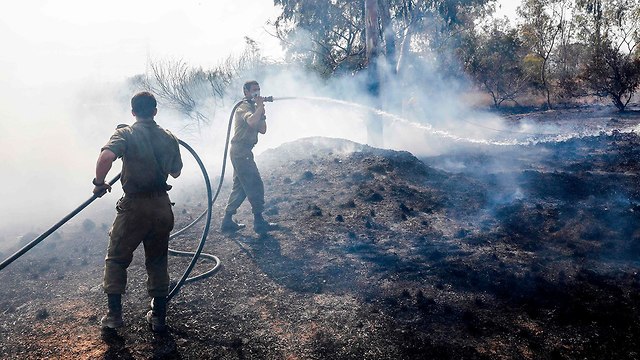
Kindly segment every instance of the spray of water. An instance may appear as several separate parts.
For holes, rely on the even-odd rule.
[[[372,107],[364,105],[358,103],[324,97],[314,97],[301,96],[297,97],[272,97],[272,101],[291,100],[300,100],[318,102],[324,102],[336,104],[347,107],[360,109],[367,111],[387,120],[389,125],[399,124],[420,130],[427,134],[456,142],[492,146],[529,146],[546,143],[555,143],[564,142],[573,139],[579,139],[604,135],[610,135],[615,132],[626,133],[639,132],[640,126],[635,126],[619,129],[611,129],[607,130],[603,128],[591,129],[586,129],[582,131],[573,131],[561,133],[541,133],[523,132],[493,128],[461,119],[460,121],[488,130],[498,133],[511,135],[515,138],[501,140],[483,139],[471,138],[460,136],[444,130],[434,128],[431,124],[425,124],[414,122],[400,116]]]

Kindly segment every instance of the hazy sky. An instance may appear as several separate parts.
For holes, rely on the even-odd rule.
[[[107,2],[72,0],[49,1],[45,0],[25,0],[21,1],[3,1],[0,5],[0,39],[3,49],[0,59],[0,82],[18,84],[34,81],[65,81],[88,78],[102,80],[109,80],[144,72],[148,55],[155,59],[162,58],[179,58],[206,68],[232,53],[241,51],[244,46],[243,36],[248,36],[260,42],[267,55],[279,54],[281,50],[278,42],[265,31],[265,22],[278,13],[271,0],[218,0],[214,1],[196,0],[134,0],[114,0]],[[500,0],[501,8],[498,13],[512,16],[519,1]]]
[[[264,31],[264,22],[276,13],[272,2],[265,0],[235,0],[223,1],[167,0],[145,1],[116,0],[101,2],[74,0],[48,1],[44,0],[6,1],[0,4],[0,42],[3,47],[3,54],[0,60],[0,79],[4,84],[8,79],[11,83],[42,80],[64,81],[87,78],[107,80],[144,72],[148,54],[153,58],[181,58],[189,62],[207,67],[234,52],[240,51],[244,46],[244,35],[265,44],[265,48],[279,48],[278,42]]]
[[[496,11],[497,15],[502,16],[507,16],[513,21],[516,15],[516,8],[520,5],[520,1],[516,0],[498,0],[497,2]]]

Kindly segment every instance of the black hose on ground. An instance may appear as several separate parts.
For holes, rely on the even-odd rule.
[[[194,255],[191,263],[179,281],[172,289],[168,297],[170,299],[175,296],[183,284],[199,280],[210,276],[218,270],[221,264],[219,259],[212,255],[200,252],[205,243],[201,241],[201,245],[195,253],[169,249],[169,254],[176,256],[189,256]],[[234,115],[238,107],[242,103],[242,99],[233,106],[228,123],[220,179],[215,194],[211,197],[211,188],[209,179],[204,168],[201,164],[200,160],[192,149],[182,142],[181,144],[191,151],[201,167],[204,175],[207,186],[208,198],[209,203],[208,208],[189,224],[183,228],[173,233],[170,238],[173,238],[181,234],[190,228],[198,222],[207,214],[206,232],[209,232],[212,205],[217,200],[223,184],[226,170],[226,161],[229,148],[231,129]],[[189,278],[188,276],[199,256],[208,258],[216,262],[216,265],[210,270],[202,274]]]
[[[205,227],[202,234],[201,240],[196,252],[179,251],[169,248],[168,253],[175,256],[192,256],[192,260],[180,279],[170,291],[168,296],[168,300],[174,297],[185,283],[194,281],[208,277],[212,275],[219,270],[221,263],[219,259],[213,255],[202,253],[210,227],[213,203],[211,186],[208,174],[205,167],[197,153],[187,144],[181,140],[177,141],[190,152],[198,164],[202,172],[207,192],[207,208],[204,213],[207,214],[206,219]],[[214,267],[206,272],[191,278],[188,277],[194,267],[200,256],[208,258],[215,262]],[[170,239],[187,230],[193,223],[183,229],[171,235]]]

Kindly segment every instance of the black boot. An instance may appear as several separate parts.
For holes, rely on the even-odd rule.
[[[151,303],[151,309],[146,315],[146,320],[150,327],[153,332],[162,332],[166,331],[166,317],[167,297],[154,297]]]
[[[101,327],[105,328],[109,328],[113,329],[121,327],[124,325],[122,314],[121,294],[107,294],[108,298],[108,311],[106,315],[102,317],[101,322]]]
[[[231,214],[225,214],[225,215],[222,221],[221,227],[221,231],[226,232],[235,232],[240,230],[246,227],[246,225],[244,224],[240,224],[233,221],[232,216]]]
[[[277,229],[278,225],[275,223],[271,223],[266,221],[263,217],[261,213],[255,213],[254,216],[254,231],[258,234],[262,235],[268,232],[269,231]]]

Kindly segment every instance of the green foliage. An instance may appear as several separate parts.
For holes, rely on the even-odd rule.
[[[323,1],[303,0],[299,1],[283,0],[275,0],[273,4],[282,6],[283,12],[277,19],[275,23],[278,37],[287,45],[289,60],[302,63],[320,74],[327,76],[332,74],[340,69],[344,71],[358,70],[364,67],[365,61],[364,12],[363,1]]]
[[[581,76],[581,72],[585,67],[588,60],[586,57],[587,52],[586,45],[579,43],[569,43],[560,48],[558,56],[561,60],[560,66],[556,69],[555,78],[557,82],[559,101],[569,102],[573,99],[588,95],[588,91]]]
[[[596,50],[593,55],[585,70],[585,77],[592,89],[602,96],[609,96],[614,104],[620,111],[624,111],[638,87],[640,86],[640,59],[631,55],[625,55],[615,48],[611,41],[605,40]]]
[[[521,35],[530,52],[540,59],[538,71],[538,82],[546,94],[548,108],[552,108],[551,94],[552,90],[552,61],[558,47],[562,39],[563,33],[569,25],[569,17],[572,7],[572,0],[523,0],[521,5],[518,9],[519,14],[523,20],[520,30]]]

